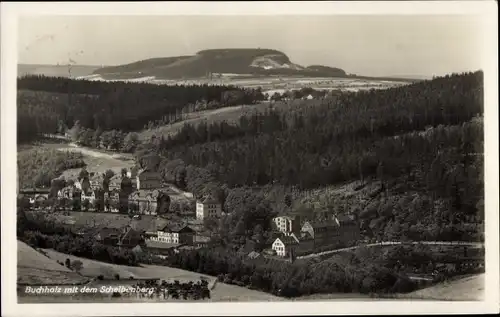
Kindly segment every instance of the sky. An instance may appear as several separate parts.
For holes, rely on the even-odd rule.
[[[425,76],[442,75],[453,72],[472,71],[483,68],[481,55],[482,39],[481,21],[477,17],[460,15],[440,15],[344,16],[276,16],[44,16],[20,17],[18,21],[18,63],[31,64],[67,64],[70,59],[81,65],[118,65],[148,58],[195,54],[198,50],[220,48],[267,48],[281,50],[295,63],[305,66],[315,64],[342,68],[349,73],[370,76]]]

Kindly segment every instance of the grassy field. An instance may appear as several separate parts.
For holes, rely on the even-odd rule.
[[[130,155],[123,158],[118,154],[106,153],[106,152],[83,148],[77,148],[65,145],[67,146],[61,146],[57,149],[61,151],[81,152],[84,156],[84,161],[87,166],[87,171],[97,173],[103,173],[109,169],[115,172],[115,174],[120,174],[123,167],[129,169],[136,164]],[[62,176],[68,179],[76,179],[81,169],[69,169],[63,172]]]
[[[91,286],[108,285],[113,284],[113,285],[130,283],[130,277],[132,276],[137,279],[154,278],[158,278],[171,281],[175,280],[184,281],[197,281],[202,278],[208,280],[211,291],[211,301],[273,301],[282,299],[266,293],[248,289],[238,286],[215,282],[215,277],[164,266],[144,265],[140,267],[133,267],[111,264],[77,257],[57,252],[53,250],[43,250],[48,256],[48,258],[21,242],[18,242],[22,246],[18,249],[19,259],[18,266],[25,267],[30,266],[32,276],[43,272],[35,268],[36,265],[44,265],[44,273],[48,274],[52,273],[65,276],[67,281],[59,280],[61,285],[67,284],[70,280],[71,274],[75,274],[75,280],[82,281],[85,277],[92,278],[102,274],[107,278],[114,278],[115,274],[119,274],[124,281],[94,281],[87,285]],[[47,302],[86,301],[85,296],[78,298],[71,296],[64,295],[58,296],[31,296],[28,294],[20,294],[20,301],[25,302]],[[81,276],[68,270],[64,271],[54,271],[54,269],[65,269],[55,261],[64,262],[68,257],[71,261],[80,260],[83,264],[83,268],[80,272]],[[112,300],[125,301],[129,302],[134,300],[133,298],[121,299],[112,299],[108,296],[103,294],[98,300],[103,301]],[[18,270],[18,277],[22,279],[26,271]],[[43,283],[43,281],[35,281],[35,284]],[[136,299],[142,302],[147,300],[141,299]],[[94,300],[96,298],[86,298]],[[43,261],[40,257],[44,257]]]
[[[253,105],[248,105],[228,107],[219,109],[196,112],[186,114],[182,121],[167,125],[151,129],[144,130],[138,134],[141,140],[147,140],[153,135],[158,137],[162,135],[166,137],[169,135],[173,135],[179,131],[185,123],[196,125],[204,121],[208,123],[225,121],[230,124],[238,121],[241,116],[249,116],[256,113],[261,113],[271,108],[283,110],[287,109],[289,110],[303,106],[311,106],[321,101],[315,100],[296,100],[292,101],[275,102],[272,106],[269,102],[260,103]]]
[[[88,278],[82,276],[64,266],[60,265],[57,260],[51,259],[24,243],[25,242],[17,241],[17,279],[18,283],[31,285],[35,284],[58,284],[62,285],[69,284],[79,284],[88,281]]]
[[[453,301],[480,301],[484,299],[485,275],[484,273],[462,277],[457,277],[436,285],[407,294],[396,294],[390,298],[417,300],[415,299],[428,300]]]

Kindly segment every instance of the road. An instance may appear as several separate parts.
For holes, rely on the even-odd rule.
[[[484,247],[484,243],[473,242],[453,241],[419,241],[409,242],[391,241],[386,242],[382,242],[367,244],[359,245],[351,247],[333,250],[316,253],[303,256],[298,256],[297,259],[303,259],[312,258],[320,256],[325,255],[354,250],[361,247],[370,247],[383,246],[408,244],[419,245],[417,244],[426,245],[432,245],[455,246],[465,246],[480,247]]]
[[[122,159],[133,160],[133,156],[131,154],[121,153],[108,153],[91,149],[90,148],[82,147],[74,143],[69,143],[68,146],[70,147],[63,148],[59,148],[60,151],[70,151],[79,152],[83,154],[84,155],[91,156],[99,158],[116,159]]]

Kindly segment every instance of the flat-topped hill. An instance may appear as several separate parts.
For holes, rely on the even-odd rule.
[[[127,64],[96,69],[93,74],[109,80],[114,79],[153,77],[160,79],[195,78],[221,74],[279,75],[317,76],[334,77],[341,77],[346,76],[345,72],[338,68],[323,66],[306,67],[293,63],[285,53],[274,49],[246,48],[216,49],[202,50],[191,56],[182,56],[155,58],[148,59]]]

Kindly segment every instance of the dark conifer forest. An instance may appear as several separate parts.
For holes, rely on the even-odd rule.
[[[188,124],[173,138],[156,138],[151,145],[143,145],[137,155],[158,154],[165,159],[158,167],[168,179],[196,194],[201,194],[213,188],[227,192],[219,195],[228,202],[237,188],[248,188],[242,196],[266,197],[265,193],[260,194],[258,188],[264,191],[282,186],[290,193],[293,189],[301,191],[337,186],[354,181],[379,181],[381,190],[369,201],[349,202],[342,212],[354,212],[364,219],[361,224],[369,236],[380,237],[391,236],[424,239],[451,240],[455,239],[480,240],[482,236],[477,226],[483,219],[483,99],[482,72],[449,75],[448,76],[407,86],[380,91],[345,93],[336,99],[316,101],[286,112],[272,110],[249,117],[241,117],[239,124],[231,125],[226,123],[200,124],[195,127]],[[261,231],[262,223],[255,217],[255,222],[249,221],[242,211],[234,206],[226,206],[235,211],[230,229],[241,220],[251,233],[258,224]],[[254,212],[266,214],[262,209],[276,210],[275,206],[281,202],[273,198],[272,207],[265,207],[263,198],[255,198]]]
[[[41,76],[25,76],[18,79],[18,142],[23,143],[35,139],[44,133],[56,133],[72,127],[77,121],[83,128],[95,130],[118,130],[124,132],[136,131],[142,129],[150,123],[163,118],[164,125],[178,117],[184,108],[192,108],[197,102],[206,104],[206,107],[215,108],[244,104],[251,104],[263,99],[262,92],[255,90],[248,90],[236,87],[211,85],[170,86],[139,83],[93,81]]]

